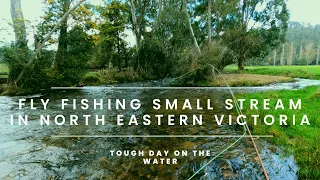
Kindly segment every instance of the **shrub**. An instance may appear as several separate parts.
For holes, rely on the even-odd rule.
[[[203,49],[202,53],[199,58],[199,63],[202,65],[210,64],[212,65],[220,71],[222,71],[226,66],[234,63],[234,56],[232,53],[232,51],[229,51],[227,47],[223,46],[219,43],[218,42],[214,42],[207,46]]]
[[[11,45],[3,47],[1,50],[1,61],[3,61],[6,65],[8,67],[9,71],[8,77],[9,83],[13,83],[23,69],[25,65],[29,60],[31,57],[32,56],[31,51],[26,48],[21,48],[17,47],[13,44],[11,44]]]
[[[199,55],[196,49],[194,48],[186,48],[181,54],[180,58],[177,62],[174,67],[174,75],[176,76],[180,76],[193,70],[196,68],[197,68],[197,64],[199,57]]]
[[[109,79],[113,79],[112,80],[117,82],[120,83],[131,82],[144,80],[143,79],[137,72],[136,73],[133,69],[129,68],[121,71],[109,70],[109,73],[105,76],[109,76]]]
[[[34,60],[33,64],[26,69],[25,74],[21,79],[17,85],[18,89],[10,88],[9,87],[10,91],[17,91],[17,93],[21,93],[36,92],[40,91],[42,89],[46,89],[51,87],[51,81],[47,73],[47,69],[51,68],[53,53],[52,51],[42,51],[41,56],[37,59]],[[29,49],[16,47],[15,45],[12,45],[2,48],[1,53],[1,59],[7,66],[9,70],[8,79],[9,84],[14,84],[14,83],[18,76],[25,67],[27,63],[34,55]]]
[[[100,70],[97,72],[91,73],[93,72],[89,73],[85,76],[89,76],[88,74],[96,74],[96,78],[97,76],[99,78],[99,82],[96,83],[104,84],[121,83],[138,81],[142,81],[144,79],[138,73],[131,68],[125,68],[127,69],[123,69],[120,71],[116,69]],[[86,77],[90,79],[87,81],[92,80],[93,77]],[[93,75],[89,75],[91,76]]]
[[[83,78],[83,83],[88,84],[98,84],[100,83],[100,79],[98,73],[94,72],[90,72],[86,74]]]
[[[171,61],[167,58],[165,53],[165,49],[159,39],[149,37],[141,43],[141,46],[138,53],[137,52],[136,60],[136,64],[135,69],[139,71],[139,70],[151,72],[150,73],[151,76],[154,75],[158,77],[163,77],[167,75],[167,74],[171,74],[172,66]]]
[[[204,47],[201,54],[197,53],[197,50],[193,48],[194,49],[187,49],[183,52],[181,53],[181,57],[180,59],[176,65],[174,71],[174,75],[179,76],[183,75],[192,71],[208,65],[208,64],[213,66],[220,71],[222,71],[226,66],[234,63],[234,56],[231,51],[230,51],[224,46],[217,42],[215,42],[211,44]]]

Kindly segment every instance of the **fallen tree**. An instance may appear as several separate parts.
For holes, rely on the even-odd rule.
[[[211,81],[214,77],[214,73],[215,71],[213,66],[208,64],[200,68],[194,70],[179,77],[175,79],[168,84],[171,86],[198,86],[196,85],[200,82],[207,81]]]

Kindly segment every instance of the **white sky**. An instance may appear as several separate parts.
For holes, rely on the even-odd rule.
[[[291,16],[291,21],[297,21],[302,22],[309,23],[313,25],[320,24],[320,9],[319,11],[320,4],[320,0],[288,0],[288,8],[290,12]],[[11,20],[10,9],[10,0],[0,0],[0,44],[9,42],[14,41],[14,37],[13,30],[8,24]],[[43,6],[42,2],[45,0],[21,0],[23,12],[24,14],[24,18],[32,22],[39,20],[39,17],[43,15],[42,6]],[[35,23],[27,24],[29,36],[29,43],[32,44],[33,42],[32,25],[35,25]],[[132,44],[134,44],[134,39],[132,33],[128,33],[127,41]],[[100,4],[103,0],[90,0],[92,4]],[[1,30],[5,28],[7,30]]]

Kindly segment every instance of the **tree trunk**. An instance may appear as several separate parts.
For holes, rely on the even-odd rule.
[[[288,53],[287,61],[287,65],[292,65],[293,64],[293,60],[294,50],[293,42],[291,42],[290,47]]]
[[[128,62],[128,53],[126,48],[124,47],[123,46],[124,54],[124,58],[125,68],[128,68],[129,67]]]
[[[70,9],[69,10],[68,12],[63,15],[63,16],[54,27],[44,39],[43,42],[39,45],[38,49],[35,50],[36,54],[39,54],[47,41],[49,40],[52,35],[59,27],[62,23],[68,16],[72,11],[76,9],[79,5],[85,1],[87,0],[80,0],[77,4]],[[27,64],[21,72],[17,78],[15,82],[16,87],[18,83],[23,76],[27,68],[31,65],[32,65],[35,59],[36,58],[31,58],[28,62]]]
[[[313,57],[315,57],[311,55],[313,55],[313,49],[314,51],[313,47],[313,43],[311,42],[309,42],[305,47],[305,51],[306,57],[307,65],[309,65],[309,60],[312,64]]]
[[[188,20],[188,24],[191,35],[193,39],[194,44],[199,54],[201,54],[201,51],[197,41],[195,37],[194,33],[190,20],[189,14],[188,12],[186,0],[183,0],[183,6],[186,16]]]
[[[307,54],[306,55],[306,64],[308,67],[309,64]]]
[[[155,28],[158,30],[160,26],[161,16],[162,11],[163,7],[163,0],[159,0],[158,5],[158,16],[156,20]]]
[[[308,60],[309,62],[309,58],[307,50],[306,51],[306,55],[305,53],[306,61],[307,64],[305,65],[309,65],[309,64]]]
[[[301,44],[300,49],[299,55],[300,53],[300,59],[299,57],[300,61],[302,60],[302,56],[303,52],[302,53],[303,49],[303,46]]]
[[[11,19],[12,17],[14,31],[15,35],[15,44],[19,47],[27,47],[27,41],[26,28],[23,14],[21,6],[21,0],[11,0],[10,3]]]
[[[211,28],[211,0],[208,0],[208,42],[210,46],[211,42],[211,35],[212,37]]]
[[[137,19],[135,13],[135,6],[133,0],[130,0],[131,13],[132,17],[133,27],[133,31],[135,35],[136,39],[136,51],[138,52],[140,47],[141,33],[140,34],[139,29],[137,23]]]
[[[318,44],[317,57],[316,61],[316,65],[319,65],[319,61],[320,51],[320,44]]]
[[[120,49],[120,45],[119,32],[117,36],[118,37],[117,40],[117,46],[118,60],[118,70],[121,71],[121,58]]]
[[[160,17],[163,7],[163,0],[159,0],[159,4],[158,7],[159,5],[158,17]]]
[[[273,62],[274,67],[276,63],[277,52],[277,49],[274,49],[274,53],[273,56],[274,54]]]
[[[68,48],[67,35],[68,37],[67,30],[68,27],[67,22],[68,18],[66,18],[61,24],[60,29],[59,40],[57,52],[55,59],[55,64],[58,68],[60,67],[64,67],[65,61],[67,61],[67,46]],[[64,1],[63,2],[63,14],[65,14],[70,8],[71,1],[70,0],[66,0]]]
[[[244,56],[240,56],[238,60],[238,71],[242,71],[244,68]]]
[[[281,66],[284,65],[284,54],[285,46],[283,43],[282,47],[282,51],[281,55],[280,64]]]

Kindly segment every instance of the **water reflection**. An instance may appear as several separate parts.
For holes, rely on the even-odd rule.
[[[152,138],[148,137],[140,138],[125,137],[117,138],[51,138],[52,135],[178,135],[237,135],[242,134],[242,128],[226,125],[218,126],[212,118],[213,114],[221,114],[228,113],[221,105],[229,95],[226,91],[218,90],[117,90],[92,87],[81,90],[60,90],[45,96],[11,97],[0,97],[0,110],[2,114],[0,118],[1,127],[0,136],[0,179],[43,179],[187,179],[199,168],[208,161],[210,157],[189,156],[185,157],[176,157],[179,164],[161,165],[143,165],[141,157],[124,157],[110,156],[110,150],[168,150],[172,152],[177,149],[192,152],[192,150],[209,150],[215,155],[237,138],[221,138],[215,137],[197,138],[193,137],[177,138]],[[250,140],[246,138],[204,169],[195,179],[263,179],[263,175]],[[178,115],[183,113],[187,115],[202,114],[205,121],[202,126],[169,126],[164,124],[160,126],[153,122],[148,126],[117,126],[115,119],[118,113],[128,117],[133,114],[137,116],[148,114],[152,116],[158,114],[169,114]],[[297,167],[292,156],[285,156],[279,148],[267,144],[262,141],[258,141],[260,150],[271,179],[296,179]],[[61,112],[61,99],[88,99],[90,107],[94,99],[125,99],[129,101],[136,98],[141,100],[142,107],[138,110],[131,109],[119,110],[112,109],[96,110],[90,108],[86,110],[74,109],[70,106]],[[79,116],[88,115],[105,115],[105,122],[104,126],[87,125],[80,123],[76,126],[39,125],[39,117],[41,115],[54,115],[61,114],[67,116],[74,114]],[[154,98],[163,99],[177,99],[181,101],[187,98],[191,101],[211,99],[213,111],[188,110],[174,110],[166,111],[153,109],[151,103]],[[35,106],[41,106],[39,98],[50,99],[47,110],[30,110],[28,102],[23,110],[18,110],[18,98],[35,99]],[[31,119],[28,126],[10,125],[10,114],[28,114]],[[120,86],[158,86],[163,82],[151,81],[153,82],[121,84]]]

